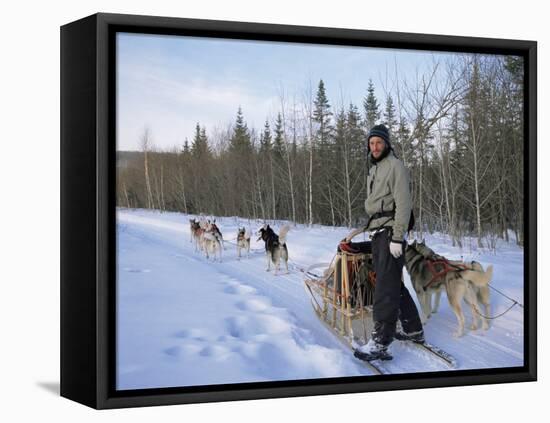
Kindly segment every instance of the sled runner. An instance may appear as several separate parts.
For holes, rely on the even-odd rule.
[[[310,296],[312,306],[320,321],[341,341],[348,347],[354,351],[368,342],[374,326],[373,317],[373,305],[376,276],[373,268],[371,242],[361,242],[359,243],[341,243],[332,262],[316,264],[307,269],[304,282],[306,290]],[[456,368],[456,361],[452,356],[438,348],[429,344],[419,344],[405,340],[412,348],[418,348],[439,359],[449,367]],[[376,374],[385,374],[389,373],[380,361],[364,361]]]

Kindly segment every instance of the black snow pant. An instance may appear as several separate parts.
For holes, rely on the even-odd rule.
[[[373,338],[377,343],[388,345],[393,341],[395,333],[397,320],[400,320],[404,333],[410,333],[422,331],[422,324],[415,304],[402,280],[402,270],[404,265],[405,243],[403,241],[403,254],[397,259],[392,256],[389,249],[391,230],[384,230],[374,235],[372,242],[373,263],[376,274],[376,286],[374,296],[373,313],[374,327]]]

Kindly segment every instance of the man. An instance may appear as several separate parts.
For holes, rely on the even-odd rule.
[[[388,129],[383,125],[376,125],[369,131],[368,140],[369,159],[371,164],[367,182],[367,196],[365,206],[369,221],[365,227],[352,231],[344,241],[349,242],[356,235],[367,230],[371,232],[373,263],[376,274],[376,284],[373,308],[374,331],[368,343],[355,351],[355,355],[363,360],[392,359],[388,347],[394,338],[422,343],[424,339],[422,325],[415,305],[402,280],[402,272],[404,261],[405,236],[409,229],[412,206],[408,172],[401,161],[393,154]],[[399,318],[402,329],[396,334],[396,323]]]

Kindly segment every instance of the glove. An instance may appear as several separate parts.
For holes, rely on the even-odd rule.
[[[402,255],[403,245],[401,242],[397,242],[391,241],[389,247],[391,255],[396,259],[400,257]]]

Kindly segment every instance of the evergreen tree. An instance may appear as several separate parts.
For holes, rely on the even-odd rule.
[[[193,189],[193,195],[189,196],[191,201],[197,212],[201,212],[208,202],[207,194],[200,187],[207,185],[210,181],[210,176],[209,169],[212,158],[212,154],[208,143],[208,139],[206,135],[205,128],[201,128],[200,124],[197,123],[193,140],[193,144],[191,148],[191,170]]]
[[[233,207],[239,215],[257,216],[255,208],[256,189],[253,154],[253,147],[250,132],[244,118],[241,107],[239,106],[235,123],[233,128],[233,132],[229,141],[228,167],[231,174],[231,183],[228,189]]]
[[[334,129],[331,122],[332,114],[326,92],[324,82],[320,80],[316,96],[314,100],[313,120],[317,125],[314,135],[316,140],[316,144],[318,157],[317,168],[314,173],[318,174],[317,181],[319,184],[317,186],[318,191],[313,198],[324,198],[324,203],[328,206],[328,210],[324,211],[321,217],[321,221],[325,223],[335,224],[336,216],[336,202],[334,186],[335,177],[334,173],[337,162],[337,158],[334,150],[333,133]]]
[[[502,142],[510,147],[510,153],[507,155],[512,159],[509,186],[506,191],[513,194],[510,195],[508,209],[508,221],[516,234],[516,240],[519,245],[523,245],[524,241],[524,221],[523,208],[516,205],[524,203],[524,163],[523,158],[525,142],[524,137],[524,111],[523,107],[524,103],[524,61],[522,57],[510,56],[506,56],[504,66],[506,71],[503,79],[507,82],[504,85],[503,95],[506,103],[504,117],[507,126],[505,130],[508,140]]]
[[[271,152],[272,144],[272,138],[269,123],[266,119],[266,121],[264,126],[264,130],[260,137],[260,154],[262,155],[267,154]]]
[[[388,129],[390,133],[390,137],[394,136],[396,133],[398,122],[396,118],[396,109],[392,98],[390,94],[386,100],[385,110],[383,116],[383,123]]]
[[[244,119],[241,107],[239,106],[236,119],[232,137],[231,136],[230,142],[229,149],[232,154],[243,155],[247,155],[251,153],[252,149],[252,145],[249,131],[246,123]]]
[[[176,209],[183,211],[185,213],[189,213],[189,206],[192,206],[192,196],[190,188],[191,184],[187,184],[188,179],[190,181],[192,154],[188,139],[186,138],[183,145],[177,157],[177,169],[175,177],[177,189],[172,194],[175,199],[174,203]]]
[[[346,119],[347,121],[347,135],[350,141],[352,147],[352,151],[356,156],[358,160],[363,161],[366,157],[366,149],[364,148],[367,144],[364,141],[364,134],[361,128],[361,117],[357,107],[352,102],[350,104]]]
[[[451,115],[449,129],[448,133],[451,145],[450,160],[451,165],[459,169],[462,165],[460,163],[464,161],[467,154],[467,149],[465,145],[462,140],[465,135],[463,130],[460,125],[460,112],[458,107],[455,107]]]
[[[350,176],[351,168],[350,163],[352,159],[351,152],[351,147],[348,136],[348,132],[345,109],[341,109],[335,116],[335,126],[333,134],[334,138],[334,151],[335,149],[334,159],[338,164],[331,173],[333,180],[332,182],[335,187],[335,197],[334,206],[337,211],[338,218],[337,223],[344,223],[350,226],[351,214],[349,204],[349,198]]]
[[[184,143],[183,147],[181,151],[187,158],[191,153],[191,152],[188,139],[186,138],[184,142]]]
[[[513,83],[520,87],[524,86],[523,85],[524,70],[523,57],[514,56],[505,56],[505,62],[504,67],[509,73],[512,77]]]
[[[273,142],[273,150],[275,163],[279,166],[282,166],[283,157],[284,149],[285,149],[284,142],[284,131],[282,118],[280,112],[278,114],[274,129],[275,135]]]
[[[375,125],[376,125],[380,118],[380,114],[379,105],[377,99],[375,95],[375,90],[373,82],[369,78],[369,83],[367,91],[367,95],[364,100],[363,104],[365,113],[365,121],[366,131],[368,131]]]
[[[201,161],[202,160],[210,158],[212,154],[210,148],[208,144],[208,140],[206,135],[205,128],[201,128],[198,122],[196,126],[195,135],[193,141],[193,145],[191,149],[191,153],[194,159]]]
[[[314,121],[318,123],[319,127],[318,126],[317,137],[321,143],[328,143],[333,128],[331,125],[332,112],[330,110],[330,105],[326,93],[325,86],[323,80],[320,80],[318,87],[317,94],[313,104],[315,108],[313,114]]]
[[[365,216],[364,211],[364,204],[363,202],[367,195],[365,182],[368,170],[366,163],[367,152],[364,132],[362,128],[362,122],[359,110],[354,104],[350,104],[347,116],[347,136],[351,149],[350,172],[350,187],[351,225],[355,225]]]
[[[412,146],[411,134],[407,120],[403,115],[398,124],[398,128],[396,134],[397,143],[401,147],[400,156],[404,162],[406,166],[407,166],[411,159],[413,147]]]
[[[392,146],[399,157],[403,157],[403,148],[398,137],[397,138],[398,126],[399,124],[396,117],[396,110],[391,95],[388,95],[385,106],[383,115],[383,119],[382,123],[388,128],[390,136]]]
[[[208,147],[208,150],[211,154],[211,151],[208,145],[208,139],[206,135],[206,131],[205,127],[202,127],[200,131],[200,138],[202,145],[204,145]]]

